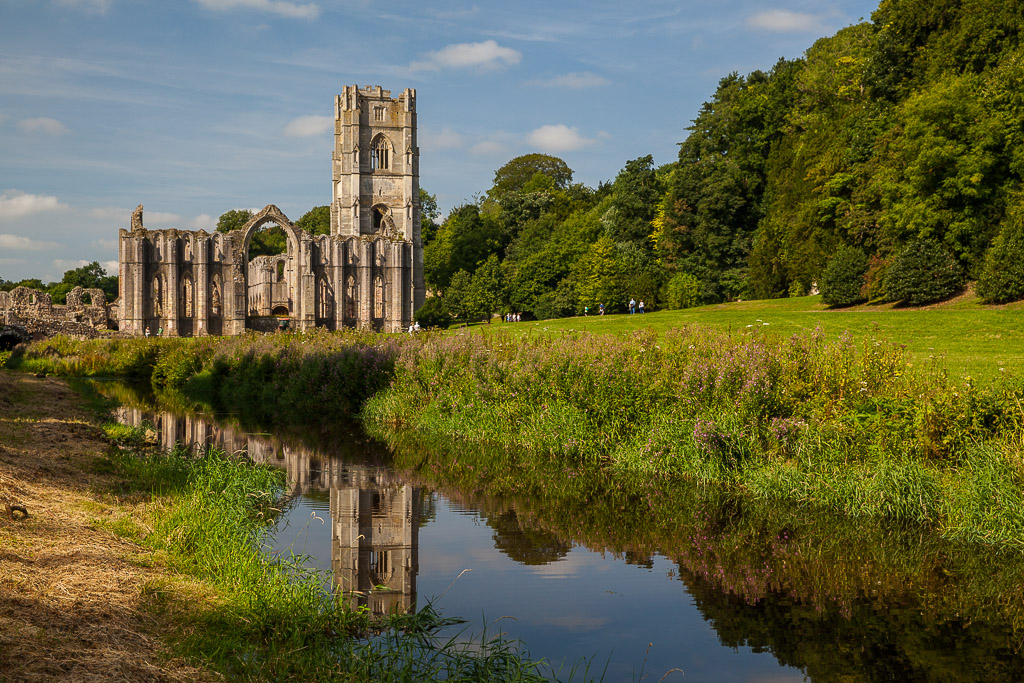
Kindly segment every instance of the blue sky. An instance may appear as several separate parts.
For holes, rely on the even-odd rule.
[[[96,259],[115,274],[117,228],[128,227],[132,208],[144,203],[146,227],[212,228],[223,211],[276,204],[292,219],[331,200],[332,102],[344,84],[380,85],[397,96],[406,87],[416,88],[422,184],[446,211],[489,189],[495,170],[517,155],[540,151],[565,158],[578,180],[592,186],[614,178],[625,162],[651,153],[658,165],[674,160],[688,125],[725,74],[770,68],[779,57],[799,57],[816,39],[869,16],[878,3],[868,0],[754,2],[750,0],[427,2],[346,0],[0,0],[0,278],[58,280],[66,270]]]

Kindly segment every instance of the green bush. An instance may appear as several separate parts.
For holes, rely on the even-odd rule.
[[[908,243],[895,257],[886,270],[884,284],[888,300],[914,306],[926,304],[944,299],[961,290],[963,286],[963,271],[951,254],[940,245],[930,240],[915,239]]]
[[[828,262],[820,282],[820,289],[823,303],[834,307],[851,305],[864,301],[863,293],[866,273],[868,268],[868,260],[864,253],[858,248],[846,246],[838,251]]]
[[[679,309],[693,307],[699,304],[702,285],[696,277],[688,273],[678,273],[669,280],[665,288],[665,301],[668,309]]]
[[[1004,226],[1002,231],[994,240],[985,257],[981,274],[977,283],[977,293],[985,303],[1003,303],[1024,299],[1024,210],[1019,210]]]
[[[452,324],[453,320],[452,316],[448,309],[447,303],[442,297],[428,297],[424,303],[416,313],[414,318],[422,327],[427,328],[434,327],[447,328]]]

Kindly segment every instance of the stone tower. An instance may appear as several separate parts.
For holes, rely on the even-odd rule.
[[[414,89],[405,89],[397,99],[391,97],[391,92],[378,86],[352,86],[343,87],[335,102],[335,147],[333,155],[333,173],[331,215],[331,235],[339,238],[386,239],[405,242],[411,245],[412,276],[407,295],[416,310],[423,304],[424,294],[419,187],[419,152],[417,144],[416,94]]]

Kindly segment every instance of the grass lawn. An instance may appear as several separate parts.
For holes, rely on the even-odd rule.
[[[819,324],[827,334],[837,336],[847,331],[858,337],[876,331],[878,338],[906,345],[908,363],[915,367],[935,367],[946,370],[953,378],[967,375],[980,380],[993,380],[1004,372],[1017,374],[1024,365],[1024,303],[1001,306],[985,306],[973,295],[967,294],[952,300],[923,308],[897,309],[889,305],[865,305],[830,311],[817,296],[783,299],[734,302],[696,308],[631,315],[623,314],[556,319],[510,324],[494,322],[489,328],[538,332],[581,330],[594,333],[626,334],[644,328],[662,331],[687,325],[705,325],[735,331],[759,329],[763,333],[788,335],[814,329]]]

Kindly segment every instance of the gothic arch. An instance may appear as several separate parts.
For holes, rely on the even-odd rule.
[[[370,150],[370,171],[377,171],[379,170],[384,171],[393,170],[394,154],[394,148],[386,134],[382,133],[378,133],[371,141]]]
[[[247,255],[252,238],[264,224],[272,222],[281,227],[285,234],[288,244],[287,253],[290,258],[298,255],[300,242],[300,230],[274,205],[267,205],[243,226],[239,230],[242,234],[241,248],[239,252],[243,256]]]

